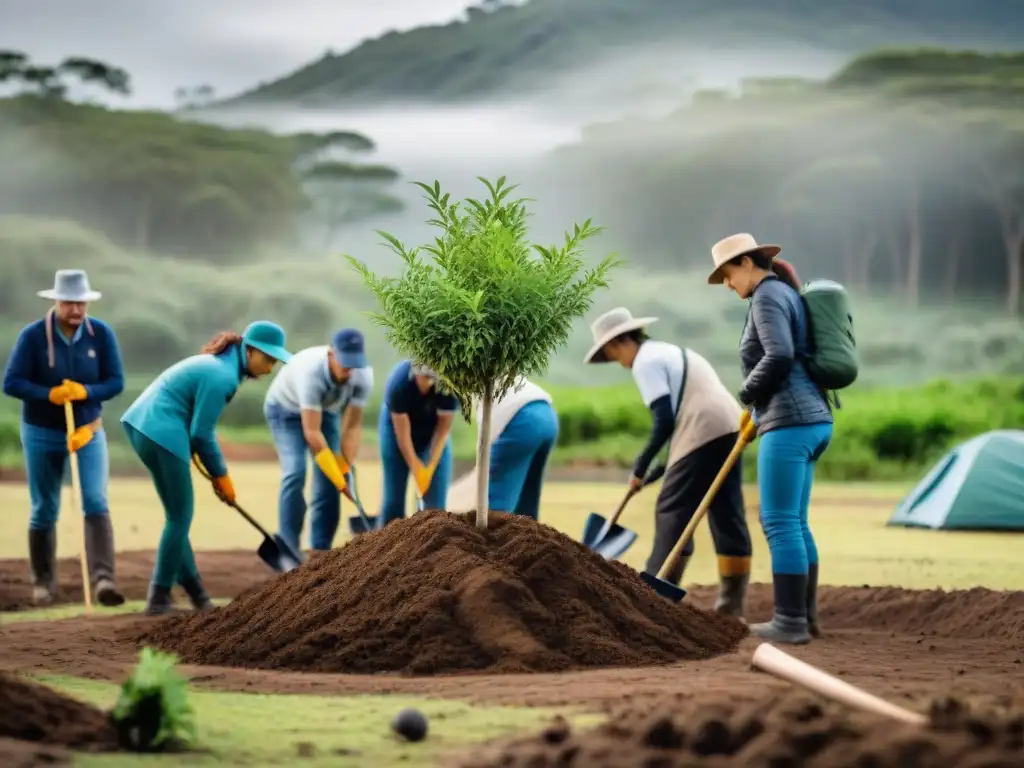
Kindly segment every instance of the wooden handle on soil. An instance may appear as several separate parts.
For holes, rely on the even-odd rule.
[[[928,721],[927,717],[899,706],[873,695],[796,658],[767,643],[763,643],[755,649],[752,661],[753,666],[819,695],[846,706],[914,725],[925,725]]]
[[[720,488],[748,443],[752,441],[756,435],[756,425],[751,421],[746,421],[742,428],[736,443],[679,539],[662,566],[657,576],[658,579],[664,580],[676,569],[683,550],[692,538],[697,527],[703,519]]]
[[[77,517],[81,519],[82,531],[80,542],[80,559],[82,574],[83,595],[86,614],[92,614],[92,601],[85,536],[84,511],[78,501],[78,489],[81,487],[77,454],[69,450],[69,458],[71,473],[71,498],[73,511],[77,513]],[[67,437],[70,442],[75,431],[75,427],[72,402],[66,401],[64,405]]]

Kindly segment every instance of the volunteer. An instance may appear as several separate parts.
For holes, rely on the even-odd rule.
[[[405,497],[410,471],[418,494],[427,508],[445,508],[452,469],[452,457],[450,433],[459,402],[456,396],[439,391],[439,376],[430,368],[407,360],[397,364],[388,377],[379,418],[379,442],[384,474],[380,526],[405,517]]]
[[[493,403],[491,413],[489,492],[488,510],[520,515],[538,519],[542,482],[549,456],[557,440],[559,425],[557,416],[548,393],[538,385],[523,378],[500,399]],[[460,505],[470,509],[476,507],[476,470],[462,478],[451,490],[450,497],[460,499]],[[475,417],[482,420],[482,404],[478,404]]]
[[[620,306],[598,317],[591,326],[594,343],[585,358],[585,363],[617,362],[631,371],[643,401],[653,415],[653,425],[649,440],[636,460],[628,486],[638,491],[652,461],[667,443],[669,447],[666,473],[655,506],[655,542],[645,571],[657,575],[738,440],[742,409],[707,360],[692,350],[648,338],[645,328],[658,319],[654,317],[634,318],[629,310]],[[715,610],[741,619],[751,567],[751,543],[745,514],[741,461],[736,461],[707,512],[717,556],[720,587]],[[676,570],[666,578],[678,585],[694,550],[692,539],[685,547]]]
[[[775,608],[771,622],[753,625],[750,631],[772,642],[803,644],[819,634],[816,605],[818,554],[810,528],[808,510],[816,463],[831,441],[833,417],[826,396],[812,381],[802,361],[809,348],[809,326],[796,271],[787,263],[774,257],[782,250],[776,245],[759,245],[751,235],[744,233],[725,238],[712,247],[714,269],[707,282],[724,285],[750,304],[740,343],[741,366],[745,378],[738,395],[743,404],[752,408],[759,435],[758,472],[761,523],[771,551]]]
[[[367,364],[363,335],[356,329],[342,329],[335,333],[330,344],[299,350],[277,374],[266,395],[264,409],[282,469],[278,508],[279,533],[298,552],[306,510],[305,490],[307,449],[319,470],[313,475],[311,509],[311,550],[320,551],[332,549],[340,514],[340,493],[346,489],[345,477],[356,457],[360,445],[362,416],[373,386],[373,371]]]
[[[93,595],[102,606],[122,605],[124,598],[115,586],[115,550],[113,529],[108,510],[109,452],[101,417],[103,404],[123,392],[124,382],[122,362],[115,333],[109,325],[87,315],[88,305],[102,296],[91,289],[86,271],[61,269],[55,273],[54,287],[36,294],[55,303],[43,318],[26,326],[19,335],[7,363],[3,383],[4,394],[22,400],[21,438],[30,496],[29,549],[35,604],[45,605],[55,601],[58,586],[57,551],[57,528],[63,479],[67,470],[69,451],[76,452],[79,467],[81,504],[84,515],[84,543]],[[64,403],[72,402],[75,430],[68,437]]]
[[[220,332],[197,354],[172,365],[151,382],[120,419],[133,448],[150,473],[165,513],[165,524],[158,548],[145,611],[150,616],[173,611],[172,588],[180,583],[196,609],[203,610],[214,607],[199,575],[188,535],[195,507],[190,461],[194,452],[211,476],[217,495],[228,504],[235,500],[235,490],[214,433],[222,411],[245,379],[257,379],[270,373],[277,362],[287,362],[286,337],[281,327],[265,320],[251,323],[242,334]]]

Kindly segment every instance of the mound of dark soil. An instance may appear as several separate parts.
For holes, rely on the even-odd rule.
[[[62,748],[41,745],[29,742],[4,738],[0,738],[0,765],[4,768],[40,768],[44,766],[69,765],[72,761],[71,754]]]
[[[1015,768],[1024,765],[1024,711],[974,714],[960,702],[949,700],[932,705],[932,723],[923,729],[833,709],[808,698],[789,696],[744,703],[700,699],[664,702],[652,709],[614,714],[601,728],[576,734],[561,718],[536,737],[489,748],[457,764],[462,768],[611,768],[672,768],[676,766],[719,768]]]
[[[49,688],[5,674],[0,673],[0,738],[62,746],[81,750],[100,751],[117,749],[117,733],[106,713],[90,705],[67,697]]]
[[[686,605],[673,604],[655,594],[628,566],[606,560],[552,528],[522,517],[493,514],[488,531],[476,531],[472,517],[429,511],[362,536],[292,572],[255,587],[227,606],[210,612],[170,617],[150,625],[131,639],[177,653],[184,662],[253,668],[356,673],[397,672],[420,675],[467,671],[512,672],[560,671],[575,668],[641,666],[704,658],[734,650],[748,632],[740,622]]]

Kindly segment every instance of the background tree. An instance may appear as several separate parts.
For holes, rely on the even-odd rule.
[[[385,191],[401,176],[395,169],[381,165],[360,165],[339,161],[325,161],[314,165],[302,173],[303,185],[312,201],[312,210],[324,231],[324,249],[328,248],[341,227],[375,214],[400,212],[404,207],[403,202]]]
[[[574,226],[560,247],[534,245],[529,241],[525,200],[509,197],[514,190],[502,177],[494,184],[480,177],[490,198],[452,202],[436,180],[433,187],[419,182],[436,217],[427,221],[440,231],[433,243],[409,250],[392,234],[380,233],[405,265],[399,278],[378,277],[362,263],[348,257],[382,308],[369,316],[384,329],[387,340],[400,352],[437,370],[443,384],[459,398],[467,421],[477,398],[481,399],[482,417],[478,427],[476,524],[479,529],[487,529],[492,405],[521,379],[546,371],[552,351],[566,342],[574,320],[589,310],[595,290],[607,286],[606,276],[617,260],[607,255],[597,266],[585,271],[582,257],[584,242],[601,231],[589,222]],[[421,250],[430,256],[429,262],[420,256]]]

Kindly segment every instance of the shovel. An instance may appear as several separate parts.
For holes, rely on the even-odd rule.
[[[667,580],[668,575],[675,570],[684,549],[691,539],[697,527],[703,519],[724,481],[747,445],[756,437],[756,425],[748,416],[744,420],[736,443],[682,534],[656,576],[644,572],[640,574],[642,579],[660,595],[673,602],[679,603],[686,595],[686,590]]]
[[[641,489],[629,490],[611,517],[607,519],[596,513],[590,513],[586,521],[582,538],[582,543],[598,554],[609,560],[617,559],[634,543],[638,536],[635,532],[618,525],[617,522],[631,498]],[[657,481],[665,474],[666,468],[659,465],[647,475],[641,488],[645,487]]]
[[[348,483],[349,494],[346,494],[356,507],[358,513],[358,517],[349,517],[349,528],[352,535],[357,535],[377,529],[378,519],[376,516],[368,516],[360,500],[356,483],[356,472],[354,467],[352,467],[349,474]]]
[[[228,502],[221,500],[240,514],[258,531],[263,535],[263,540],[257,550],[258,556],[273,570],[280,573],[284,573],[298,568],[303,562],[302,556],[293,549],[281,536],[269,534],[254,518],[235,502]],[[197,455],[193,455],[193,462],[201,475],[212,483],[212,479],[209,473],[201,463]]]

